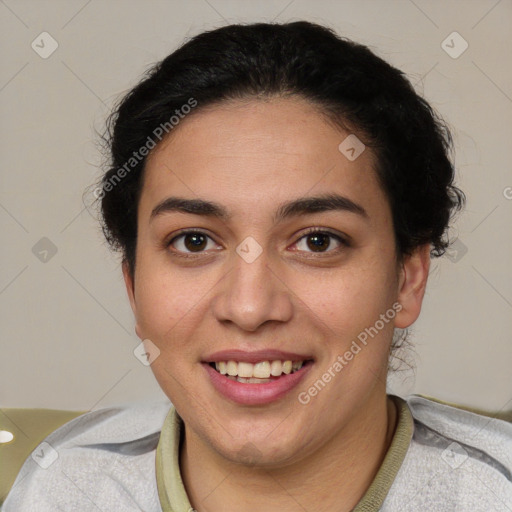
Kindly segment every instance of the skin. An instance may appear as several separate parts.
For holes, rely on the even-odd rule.
[[[368,148],[354,161],[349,161],[337,148],[348,134],[337,128],[305,100],[297,98],[229,102],[200,110],[187,118],[148,157],[139,208],[135,276],[123,265],[123,272],[139,338],[151,340],[162,353],[150,366],[156,378],[186,424],[180,456],[181,474],[193,507],[198,511],[339,511],[353,509],[377,473],[394,432],[397,411],[386,393],[387,362],[394,327],[407,328],[419,316],[430,264],[428,244],[401,261],[397,258],[390,206],[374,175],[374,156]],[[277,401],[263,406],[244,406],[228,400],[214,389],[200,361],[215,351],[235,348],[247,351],[272,348],[313,355],[314,366],[298,388]],[[298,392],[308,390],[349,347],[358,334],[378,320],[397,301],[403,308],[306,406],[297,401]],[[298,198],[335,192],[364,207],[368,218],[346,211],[315,212],[274,223],[273,216],[280,204]],[[154,207],[169,196],[216,201],[232,214],[228,221],[190,213],[168,212],[150,219]],[[349,247],[327,238],[325,251],[319,253],[304,232],[313,226],[350,238]],[[199,254],[182,237],[168,245],[178,229],[199,228],[212,238]],[[246,263],[235,249],[248,236],[255,238],[263,252],[253,263]]]

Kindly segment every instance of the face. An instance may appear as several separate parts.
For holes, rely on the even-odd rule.
[[[321,449],[325,443],[345,434],[372,415],[372,407],[384,398],[387,363],[393,328],[410,326],[419,313],[428,267],[428,251],[424,250],[398,265],[389,203],[376,178],[374,157],[368,147],[353,161],[337,148],[349,134],[333,126],[304,99],[274,99],[266,101],[250,100],[202,109],[184,120],[168,139],[155,148],[147,161],[138,214],[138,234],[135,277],[124,267],[125,279],[140,339],[150,340],[148,351],[157,347],[160,353],[151,366],[154,375],[186,424],[187,439],[194,439],[213,453],[232,461],[254,460],[267,465],[288,464]]]

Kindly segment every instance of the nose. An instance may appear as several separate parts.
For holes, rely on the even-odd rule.
[[[264,250],[254,261],[246,260],[237,253],[233,253],[228,271],[224,279],[219,283],[220,287],[213,299],[212,307],[214,316],[221,322],[231,322],[246,331],[255,331],[266,322],[286,322],[292,317],[293,311],[290,289],[286,286],[276,264],[273,266]]]

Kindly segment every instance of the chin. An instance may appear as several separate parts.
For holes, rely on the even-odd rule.
[[[232,437],[228,435],[222,437],[224,438],[211,444],[214,449],[219,455],[233,463],[240,464],[246,466],[256,466],[266,468],[285,466],[294,461],[298,460],[304,456],[303,447],[303,441],[290,434],[290,430],[286,428],[286,431],[282,431],[280,436],[272,436],[272,434],[264,433],[259,436],[254,434],[243,437]]]
[[[232,462],[250,467],[259,467],[268,469],[282,467],[301,457],[297,451],[297,445],[285,447],[281,446],[279,447],[265,446],[263,442],[260,446],[248,441],[240,447],[236,452],[231,450],[223,456]]]

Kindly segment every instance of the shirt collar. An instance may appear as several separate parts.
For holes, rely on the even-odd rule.
[[[175,408],[172,406],[164,422],[156,452],[156,470],[157,486],[162,512],[190,512],[194,510],[191,505],[182,480],[179,465],[180,438],[184,425]],[[412,415],[406,401],[399,397],[393,395],[389,395],[396,405],[397,409],[397,425],[390,446],[382,463],[370,486],[352,512],[375,512],[380,509],[392,485],[401,466],[412,439],[414,424]]]

